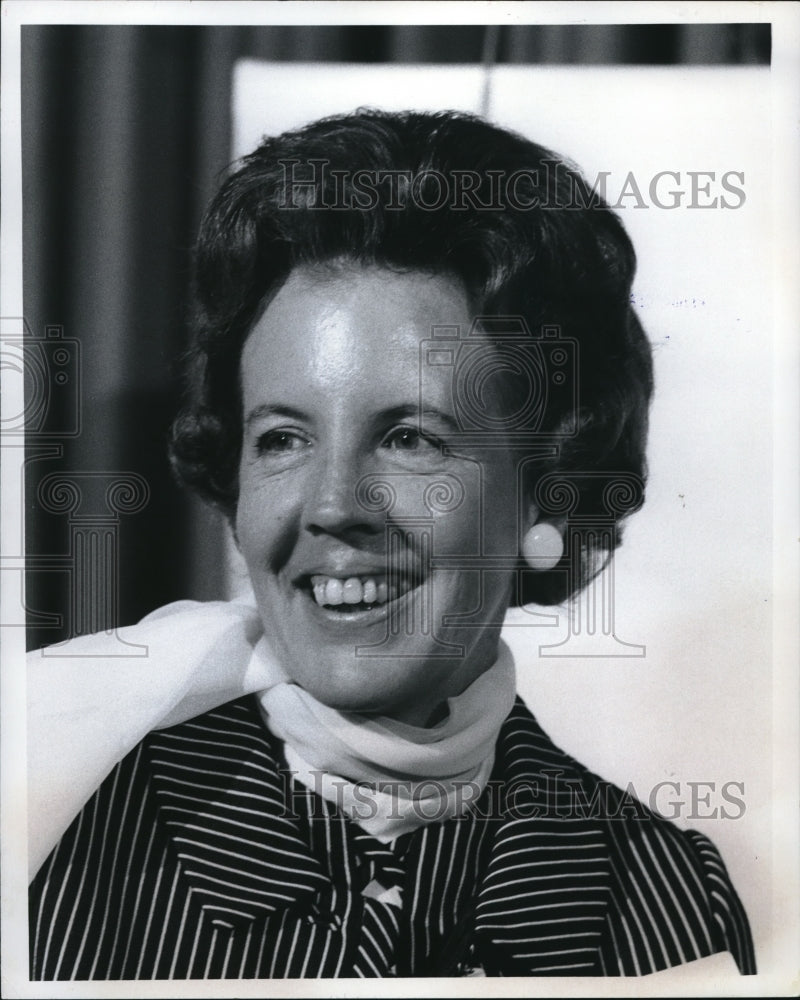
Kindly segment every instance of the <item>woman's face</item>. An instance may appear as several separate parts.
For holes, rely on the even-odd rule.
[[[518,551],[515,475],[510,451],[500,440],[494,448],[477,450],[459,443],[450,364],[427,365],[421,377],[421,342],[430,338],[433,325],[457,326],[466,334],[472,319],[463,287],[453,278],[354,266],[330,270],[297,268],[270,303],[246,340],[241,359],[244,429],[236,528],[238,543],[247,564],[268,639],[292,679],[325,704],[338,709],[386,715],[424,725],[444,699],[460,692],[496,660],[499,628],[510,598],[510,570],[475,570],[476,555],[515,557]],[[499,411],[500,402],[489,396],[486,405]],[[448,619],[453,615],[470,619],[463,625]],[[472,556],[472,568],[459,567]]]

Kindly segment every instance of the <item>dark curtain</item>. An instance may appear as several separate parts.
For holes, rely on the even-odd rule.
[[[31,342],[45,359],[47,418],[29,438],[26,459],[26,550],[29,556],[26,591],[31,649],[87,630],[134,622],[158,605],[184,597],[207,599],[222,596],[223,532],[218,517],[181,491],[170,477],[165,441],[180,395],[180,353],[185,349],[190,276],[190,250],[203,208],[229,158],[231,74],[235,59],[377,62],[652,63],[769,63],[769,25],[485,26],[246,27],[24,26],[22,33],[24,306]],[[58,362],[58,342],[77,342],[81,357]]]

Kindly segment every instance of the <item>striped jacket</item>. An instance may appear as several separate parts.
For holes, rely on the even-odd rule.
[[[252,699],[241,699],[169,730],[152,733],[115,768],[75,820],[33,882],[30,897],[31,978],[43,980],[424,976],[447,975],[628,975],[645,974],[728,949],[744,974],[756,971],[747,920],[717,850],[703,834],[679,830],[618,789],[591,774],[551,743],[519,699],[500,732],[493,778],[468,815],[426,826],[383,846],[315,793],[293,783],[281,758],[281,744],[266,731]]]

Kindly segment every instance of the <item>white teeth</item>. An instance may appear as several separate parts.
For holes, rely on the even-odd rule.
[[[359,604],[362,600],[363,589],[361,582],[356,578],[348,578],[344,583],[342,593],[344,603],[349,604]]]
[[[389,587],[386,581],[373,577],[360,577],[337,578],[319,575],[311,578],[312,590],[315,602],[321,606],[332,606],[366,604],[384,604],[405,593],[410,585],[403,583]]]
[[[343,585],[340,580],[333,578],[329,578],[326,584],[325,591],[325,603],[331,605],[338,605],[342,603],[343,597]]]

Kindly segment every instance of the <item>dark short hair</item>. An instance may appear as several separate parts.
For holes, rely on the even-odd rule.
[[[652,363],[649,343],[630,305],[636,255],[620,221],[569,162],[519,135],[463,113],[391,113],[363,110],[326,119],[263,141],[255,151],[237,163],[211,202],[200,229],[195,258],[195,304],[187,405],[174,424],[170,452],[179,479],[232,517],[236,510],[242,429],[239,362],[244,341],[271,297],[298,265],[340,261],[459,276],[476,315],[521,317],[535,335],[546,326],[577,342],[578,425],[562,438],[556,456],[530,464],[521,489],[548,515],[548,498],[565,496],[558,484],[573,484],[564,514],[589,525],[593,517],[618,522],[643,502],[648,407],[652,391]],[[557,603],[579,588],[598,568],[596,561],[582,557],[580,571],[565,572],[570,553],[553,572],[521,573],[516,602]],[[576,415],[570,393],[553,391],[538,418],[538,430],[557,435]],[[616,507],[607,500],[616,483],[636,484],[617,491]],[[615,529],[610,547],[620,541]]]

